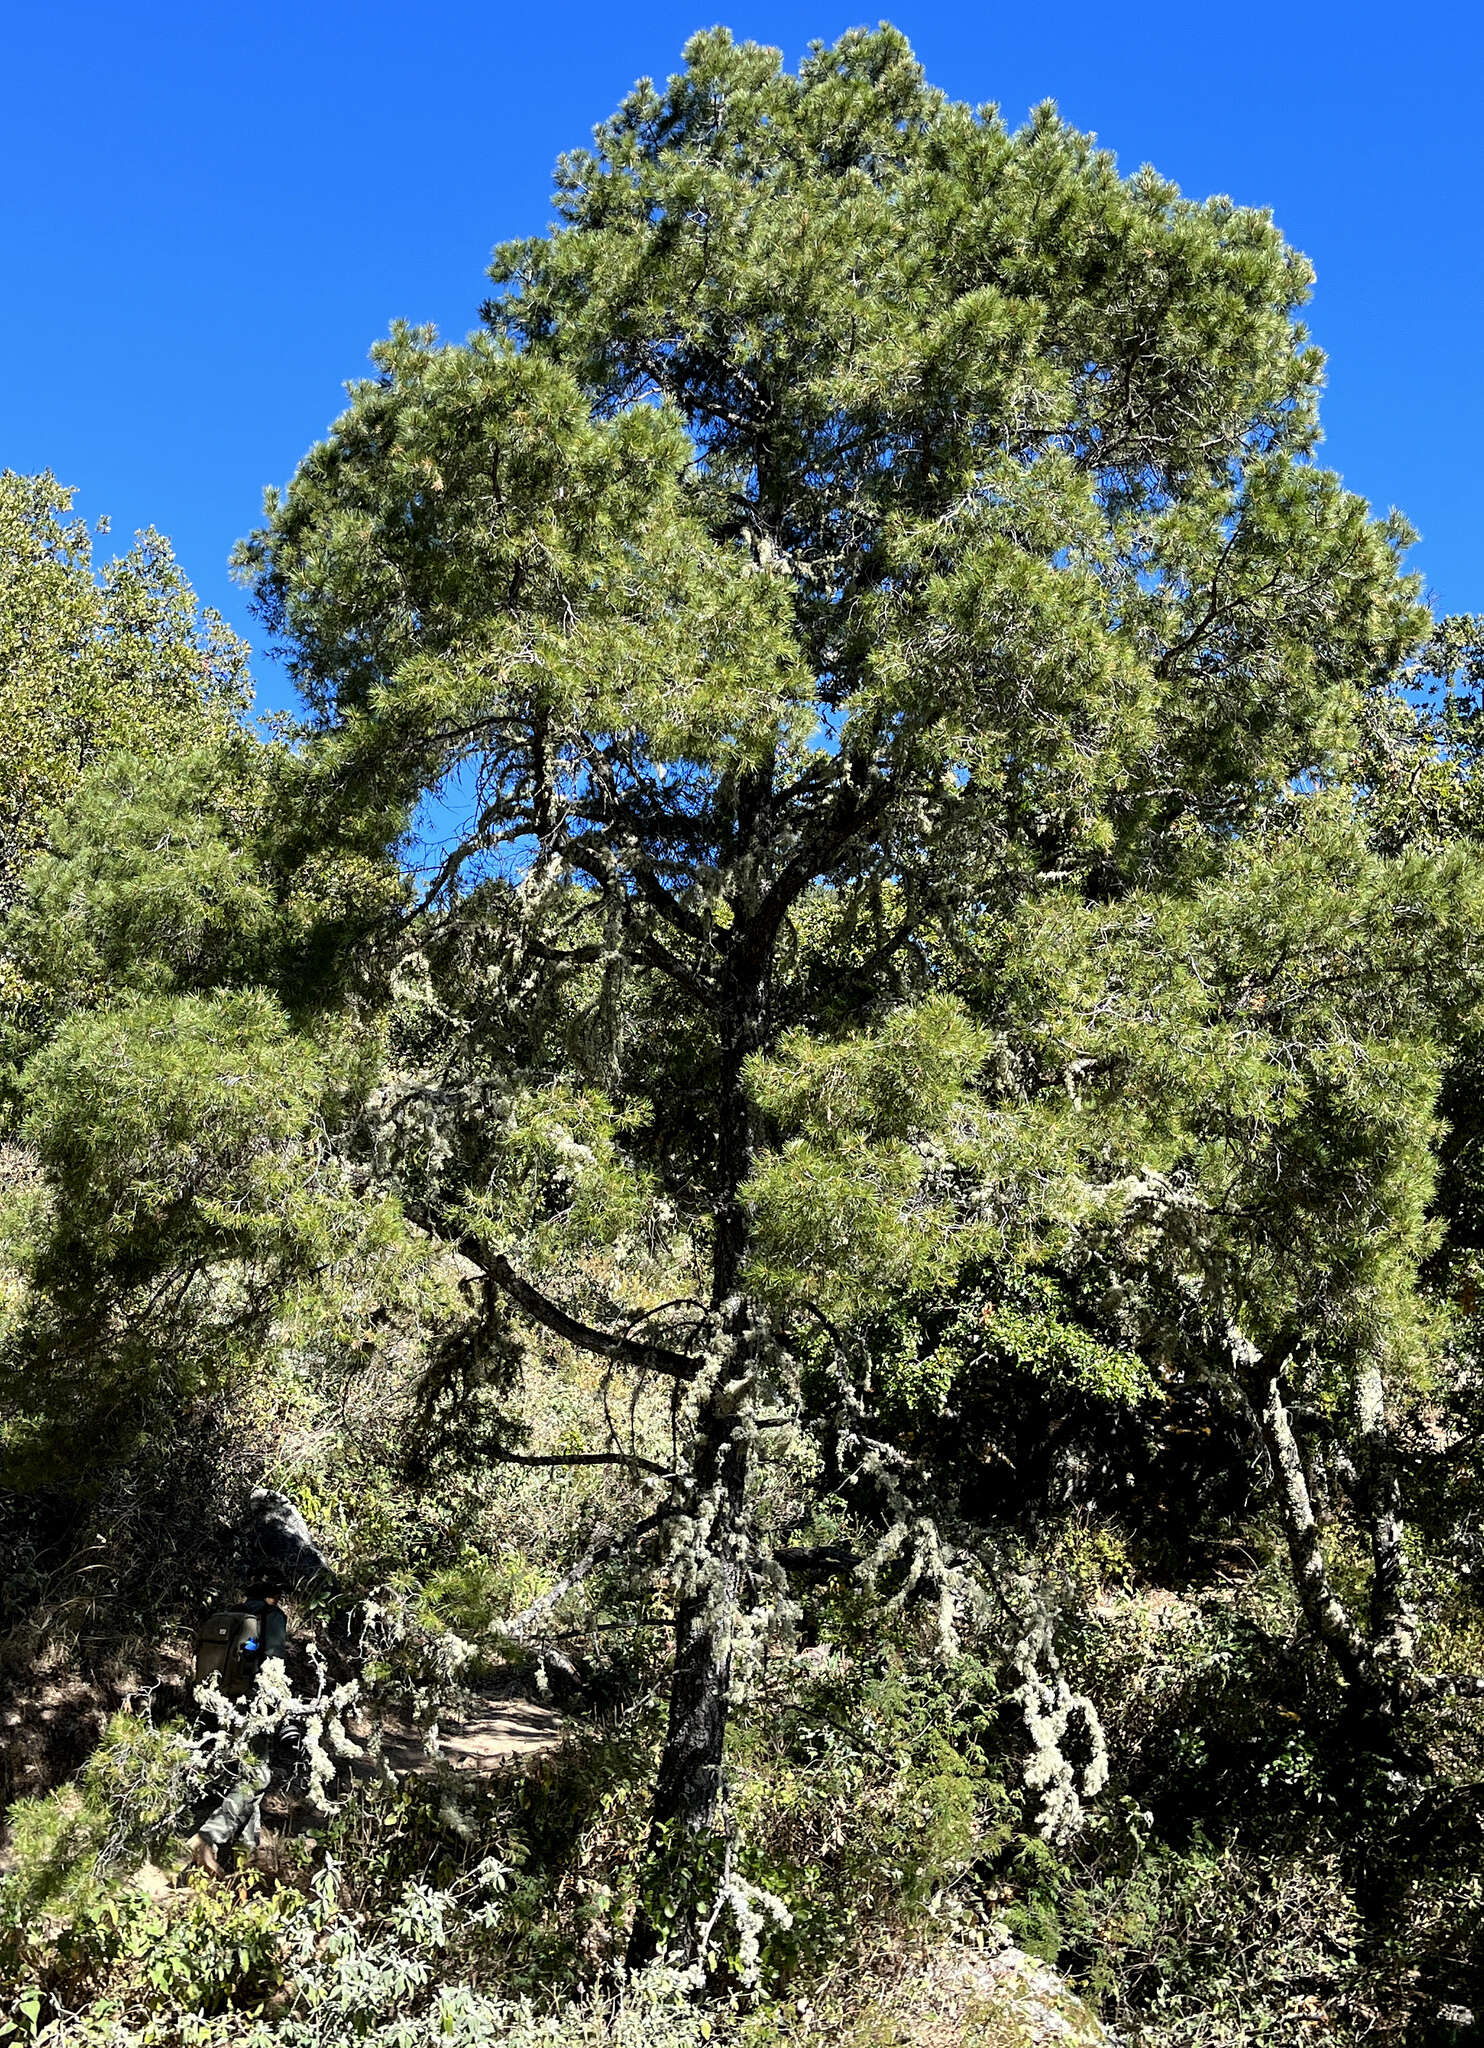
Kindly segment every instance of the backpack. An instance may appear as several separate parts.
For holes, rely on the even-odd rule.
[[[242,1699],[253,1690],[261,1660],[262,1616],[247,1607],[239,1607],[213,1612],[197,1630],[195,1652],[195,1681],[202,1685],[214,1675],[225,1698]]]

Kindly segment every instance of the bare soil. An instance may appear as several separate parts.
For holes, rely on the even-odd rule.
[[[484,1698],[466,1716],[442,1718],[437,1725],[435,1742],[430,1744],[418,1730],[390,1720],[382,1724],[382,1758],[399,1774],[429,1775],[443,1769],[474,1773],[490,1773],[513,1767],[559,1746],[566,1726],[562,1716],[549,1706],[519,1698]]]

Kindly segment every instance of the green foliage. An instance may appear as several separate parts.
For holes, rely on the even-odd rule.
[[[60,2037],[247,2044],[707,2037],[672,1980],[643,1979],[611,2014],[565,2001],[617,1960],[636,1904],[717,1989],[808,1988],[876,1944],[997,1917],[1082,1976],[1140,2043],[1439,2038],[1478,1980],[1474,1698],[1434,1681],[1477,1660],[1479,1329],[1481,820],[1479,622],[1432,620],[1402,559],[1410,538],[1317,465],[1319,360],[1298,320],[1311,275],[1265,215],[1132,176],[1043,107],[1021,131],[937,94],[889,27],[813,47],[800,67],[711,30],[559,166],[556,228],[497,252],[483,330],[461,346],[400,326],[238,558],[313,713],[289,746],[238,730],[239,660],[151,542],[101,582],[50,483],[0,479],[0,688],[18,707],[0,769],[7,1079],[0,1436],[11,1476],[83,1487],[174,1420],[231,1414],[234,1479],[290,1478],[359,1594],[369,1678],[430,1713],[515,1645],[501,1624],[561,1584],[539,1656],[604,1723],[521,1780],[380,1791],[349,1802],[310,1897],[195,1891],[168,1917],[98,1876],[169,1825],[169,1740],[113,1728],[75,1787],[16,1809],[6,1940]],[[1114,1782],[1075,1840],[1036,1833],[1037,1811],[1075,1682],[1103,1714]]]
[[[939,717],[994,794],[1029,801],[1028,779],[1063,830],[1110,773],[1127,776],[1117,837],[1153,823],[1159,800],[1139,797],[1138,750],[1157,749],[1170,782],[1255,791],[1287,752],[1342,742],[1355,688],[1416,640],[1423,618],[1390,560],[1405,531],[1374,526],[1331,477],[1291,462],[1312,448],[1318,357],[1292,322],[1310,275],[1265,217],[1220,200],[1193,205],[1150,172],[1121,181],[1110,159],[1044,109],[1018,134],[931,91],[899,34],[886,29],[818,47],[791,76],[774,53],[712,31],[687,46],[687,68],[662,89],[644,84],[559,172],[560,230],[498,252],[490,320],[607,393],[650,383],[679,410],[705,455],[693,491],[718,529],[742,499],[796,581],[794,613],[817,672],[832,674],[855,719]],[[751,489],[757,406],[770,408],[769,475]],[[842,635],[835,598],[842,582],[860,606]],[[1208,621],[1200,608],[1216,574],[1224,591]],[[773,531],[786,506],[788,543]]]
[[[541,1574],[520,1551],[510,1551],[489,1559],[473,1551],[459,1563],[432,1574],[423,1585],[421,1599],[422,1610],[435,1625],[448,1628],[467,1641],[489,1643],[495,1638],[504,1619],[528,1606],[545,1589]]]
[[[125,1865],[157,1850],[171,1837],[191,1785],[189,1747],[183,1730],[177,1723],[156,1727],[135,1715],[114,1714],[75,1784],[45,1797],[14,1802],[7,1815],[11,1867],[0,1881],[0,1941],[13,1948],[39,1914],[66,1914],[75,1925],[78,1913],[97,1909]]]
[[[874,1142],[938,1133],[963,1116],[979,1071],[989,1055],[990,1042],[951,998],[934,997],[916,1007],[892,1011],[873,1032],[852,1034],[839,1042],[817,1041],[801,1030],[786,1033],[770,1059],[755,1055],[749,1066],[749,1081],[757,1104],[771,1120],[818,1144],[838,1129]]]
[[[987,1345],[1011,1372],[1024,1373],[1057,1389],[1074,1389],[1111,1404],[1130,1404],[1149,1399],[1157,1389],[1148,1365],[1134,1350],[1116,1347],[1100,1339],[1078,1321],[1057,1281],[1047,1273],[1011,1273],[997,1276],[1004,1293],[979,1305],[972,1296],[962,1303],[927,1361],[929,1371],[935,1356],[950,1373],[955,1364],[969,1366]]]
[[[278,1984],[297,1895],[290,1890],[272,1895],[197,1888],[168,1904],[125,1886],[76,1906],[60,1938],[47,1943],[34,1928],[22,1934],[23,1965],[35,1974],[11,2007],[9,2041],[59,2043],[66,2035],[110,2048],[133,2048],[212,2038],[211,2016],[225,2012],[231,2016],[215,2038],[239,2040],[243,2009],[257,2006]]]
[[[353,713],[334,752],[344,765],[372,776],[383,801],[410,806],[429,783],[440,784],[462,749],[449,720],[495,715],[508,694],[557,728],[576,711],[600,729],[642,724],[656,754],[723,760],[774,732],[775,692],[789,689],[793,668],[779,593],[737,559],[715,551],[679,505],[676,479],[687,450],[672,414],[642,405],[596,420],[570,375],[481,335],[462,348],[438,345],[430,331],[399,326],[374,352],[380,377],[353,387],[351,409],[304,463],[287,499],[269,498],[270,525],[239,554],[271,616],[304,636],[294,667],[312,703]],[[701,686],[681,696],[670,684],[676,666]],[[397,565],[416,559],[415,582],[407,584]],[[575,614],[570,599],[579,586],[589,598]]]
[[[250,1358],[287,1318],[310,1343],[352,1342],[371,1295],[394,1315],[399,1301],[435,1300],[440,1283],[385,1197],[361,1198],[321,1140],[322,1122],[348,1078],[331,1067],[331,1050],[355,1057],[354,1041],[317,1044],[295,1032],[271,994],[252,990],[138,999],[69,1016],[23,1071],[21,1131],[37,1176],[10,1209],[5,1229],[25,1290],[14,1310],[13,1357],[31,1364],[7,1389],[11,1456],[19,1470],[71,1465],[74,1478],[125,1453],[163,1405],[187,1405]],[[99,1440],[93,1419],[106,1408],[110,1434]]]
[[[113,755],[82,782],[72,802],[53,820],[48,852],[32,868],[27,891],[5,924],[7,945],[31,987],[33,1005],[45,1004],[52,1017],[132,994],[148,995],[267,977],[276,907],[270,889],[245,846],[262,803],[262,752],[244,737],[225,747],[190,749],[152,760],[125,753]]]
[[[1178,895],[1133,894],[1111,914],[1065,901],[1027,916],[1019,998],[1036,1059],[1065,1086],[1045,1093],[1037,1114],[1052,1121],[1072,1176],[1061,1199],[1092,1228],[1120,1232],[1133,1263],[1149,1255],[1174,1270],[1204,1274],[1260,1346],[1289,1331],[1329,1358],[1361,1351],[1418,1371],[1432,1341],[1416,1277],[1436,1238],[1430,1210],[1442,1050],[1472,1015],[1480,994],[1472,961],[1481,910],[1480,871],[1460,849],[1441,860],[1371,854],[1345,805],[1311,799],[1290,819],[1235,846],[1200,891]]]
[[[1197,2041],[1221,2048],[1294,2041],[1306,2030],[1354,2038],[1379,2015],[1354,1957],[1362,1935],[1355,1907],[1334,1857],[1263,1858],[1197,1843],[1189,1851],[1152,1851],[1077,1899],[1078,1931],[1094,1960],[1089,1985],[1117,2018],[1132,2006],[1132,2041],[1177,2044]]]
[[[913,936],[933,918],[949,933],[1046,872],[1110,893],[1203,870],[1298,777],[1341,772],[1370,698],[1425,641],[1429,623],[1397,561],[1405,539],[1310,464],[1318,359],[1293,321],[1309,275],[1262,215],[1185,201],[1149,173],[1130,179],[1044,110],[1019,135],[930,91],[900,37],[885,29],[814,52],[792,77],[772,52],[703,35],[664,92],[644,86],[561,171],[557,231],[499,252],[487,331],[460,349],[400,328],[241,558],[321,720],[300,800],[314,817],[335,792],[330,845],[392,843],[427,793],[453,801],[464,823],[434,884],[454,926],[501,935],[515,984],[542,1009],[591,966],[655,1012],[654,976],[689,1019],[690,1071],[668,1092],[606,1033],[607,1092],[646,1111],[612,1165],[637,1177],[662,1157],[684,1222],[706,1236],[714,1189],[695,1130],[722,1117],[695,1089],[719,1068],[726,964],[765,978],[781,917],[799,905],[852,930],[866,896],[896,890],[904,965],[920,984],[928,965]],[[945,1285],[972,1234],[929,1146],[965,1120],[985,1045],[931,990],[893,1023],[867,991],[841,1034],[816,994],[796,984],[787,1039],[743,1046],[758,1107],[792,1132],[752,1173],[759,1287],[858,1323],[903,1290]],[[490,1168],[460,1142],[442,1188],[421,1187],[450,1230]],[[506,988],[462,988],[488,1077]],[[1010,1181],[1025,1162],[1005,1155],[980,1170]]]
[[[983,1707],[972,1670],[932,1673],[900,1664],[872,1676],[841,1663],[829,1676],[801,1676],[792,1697],[770,1704],[751,1719],[736,1745],[735,1816],[742,1846],[739,1859],[748,1879],[785,1903],[789,1923],[765,1920],[762,1935],[765,1984],[784,1989],[793,1978],[811,1982],[835,1962],[921,1925],[934,1905],[1008,1825],[1009,1801],[986,1762]]]
[[[146,1263],[159,1234],[178,1218],[194,1249],[218,1232],[233,1232],[243,1250],[273,1227],[274,1212],[299,1192],[298,1177],[283,1149],[303,1129],[323,1084],[314,1047],[292,1039],[286,1018],[266,993],[250,992],[151,1000],[71,1017],[30,1064],[25,1075],[26,1115],[22,1130],[57,1193],[57,1230],[67,1232],[54,1256],[81,1239],[100,1260]]]
[[[1391,1311],[1395,1335],[1422,1242],[1428,1088],[1436,1084],[1415,1002],[1405,1029],[1373,1013],[1319,1060],[1301,1106],[1280,1052],[1256,1055],[1225,1012],[1199,1032],[1161,994],[1193,919],[1224,947],[1228,984],[1258,975],[1276,915],[1296,934],[1357,876],[1337,845],[1371,710],[1431,644],[1432,625],[1400,566],[1407,539],[1312,464],[1319,361],[1296,322],[1309,272],[1261,214],[1185,200],[1150,172],[1120,180],[1111,160],[1042,109],[1022,132],[945,101],[890,29],[813,50],[797,74],[721,31],[698,37],[664,90],[638,87],[594,148],[563,160],[557,229],[497,255],[485,331],[460,348],[402,327],[242,553],[320,723],[296,800],[332,867],[338,849],[386,852],[429,796],[451,803],[460,822],[429,898],[442,917],[438,945],[502,968],[447,990],[463,1024],[452,1073],[421,1043],[393,1170],[445,1236],[527,1237],[532,1270],[579,1266],[596,1310],[631,1319],[712,1246],[722,1296],[742,1270],[769,1301],[786,1339],[822,1314],[859,1334],[905,1296],[950,1289],[965,1258],[1117,1205],[1109,1188],[1176,1169],[1181,1138],[1130,1107],[1182,1094],[1242,1132],[1285,1100],[1294,1117],[1334,1111],[1355,1143],[1384,1095],[1393,1147],[1326,1145],[1310,1209],[1335,1215],[1334,1182],[1359,1176],[1367,1195],[1345,1212],[1376,1246],[1373,1335]],[[795,913],[823,960],[889,895],[895,929],[861,962],[852,1008],[777,951]],[[553,1025],[584,980],[602,979],[588,1042],[532,1047],[540,1084],[510,1074],[510,1031]],[[1435,929],[1459,930],[1467,887],[1440,874],[1397,876]],[[643,1214],[655,1271],[593,1256],[631,1242]],[[997,987],[974,987],[971,949],[995,932]],[[647,1067],[656,1033],[678,1035],[664,1086]],[[904,1003],[872,984],[871,964],[895,960]],[[1159,1020],[1100,986],[1147,988]]]
[[[975,1083],[990,1042],[949,997],[935,997],[916,1007],[892,1011],[876,1030],[829,1042],[799,1030],[785,1034],[772,1057],[753,1056],[747,1071],[752,1096],[784,1143],[758,1161],[744,1191],[754,1217],[754,1284],[786,1309],[801,1299],[834,1315],[855,1318],[893,1292],[920,1292],[950,1283],[958,1264],[973,1254],[974,1237],[953,1197],[957,1171],[972,1165],[977,1121]]]
[[[642,1116],[642,1109],[619,1117],[601,1094],[558,1082],[539,1089],[522,1089],[482,1114],[486,1126],[483,1153],[489,1167],[490,1194],[467,1203],[462,1212],[474,1229],[520,1248],[522,1259],[532,1271],[544,1271],[584,1253],[613,1247],[638,1230],[650,1192],[645,1174],[634,1171],[621,1150],[623,1132]]]
[[[132,551],[95,575],[87,526],[66,520],[72,494],[49,476],[26,477],[7,471],[0,475],[0,872],[0,911],[13,904],[25,869],[46,844],[50,813],[70,796],[88,763],[121,747],[156,759],[226,726],[248,698],[244,649],[213,613],[201,614],[164,541],[153,532],[142,535]],[[8,1000],[19,991],[13,969],[7,967],[3,987]]]

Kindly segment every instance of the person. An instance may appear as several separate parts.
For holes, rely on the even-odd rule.
[[[235,1783],[186,1844],[192,1861],[216,1878],[225,1874],[222,1856],[240,1848],[255,1858],[261,1846],[263,1800],[275,1776],[270,1755],[271,1735],[255,1736],[251,1752],[243,1760]],[[280,1587],[260,1583],[247,1589],[239,1606],[257,1619],[256,1639],[243,1644],[242,1667],[251,1691],[255,1689],[264,1666],[271,1657],[283,1658],[287,1643],[287,1619],[282,1607]],[[238,1699],[248,1698],[249,1692],[239,1692]]]

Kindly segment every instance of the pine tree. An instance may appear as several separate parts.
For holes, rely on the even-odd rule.
[[[387,1091],[379,1142],[413,1215],[466,1260],[477,1308],[460,1357],[476,1380],[531,1327],[675,1389],[684,1456],[657,1480],[677,1591],[673,1682],[651,1836],[661,1867],[685,1868],[717,1826],[726,1723],[749,1613],[773,1597],[750,1506],[769,1427],[798,1419],[801,1372],[823,1327],[847,1382],[852,1335],[906,1289],[950,1283],[995,1220],[986,1185],[1020,1186],[987,1110],[995,998],[969,1001],[954,952],[1052,904],[1110,916],[1141,893],[1187,898],[1228,876],[1232,845],[1279,828],[1296,795],[1343,777],[1369,718],[1428,634],[1399,519],[1378,521],[1314,460],[1319,359],[1297,321],[1311,275],[1264,215],[1131,176],[1043,107],[1020,132],[932,91],[900,35],[887,28],[814,48],[795,75],[769,50],[703,34],[663,90],[645,82],[559,171],[555,229],[497,252],[483,330],[461,347],[400,327],[241,556],[317,720],[298,803],[303,841],[325,873],[442,835],[415,901],[382,941],[442,1001],[457,987],[457,1030]],[[635,1246],[646,1235],[705,1268],[691,1300],[662,1301]],[[588,1456],[636,1466],[618,1442]],[[641,1915],[635,1957],[659,1939]]]

